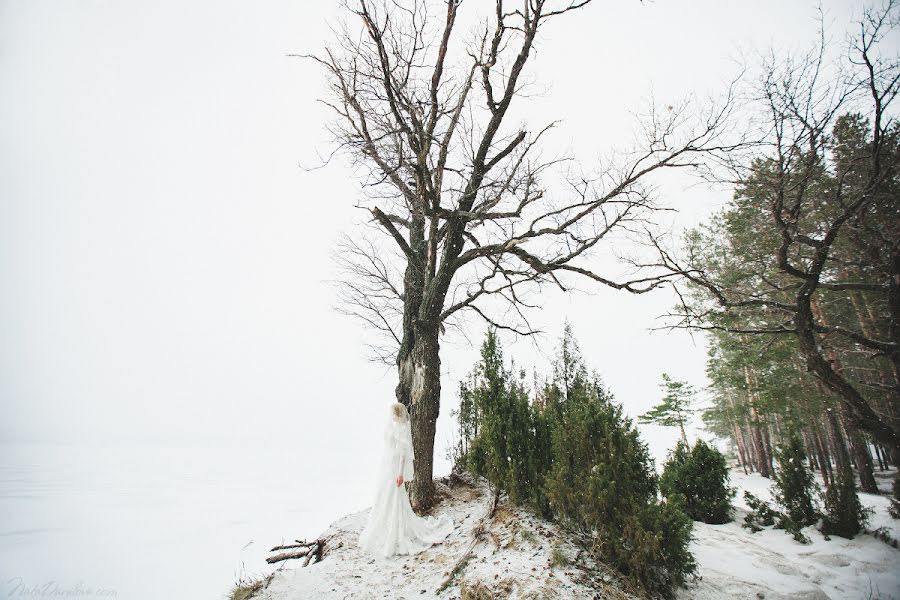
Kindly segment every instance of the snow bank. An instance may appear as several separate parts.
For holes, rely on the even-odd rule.
[[[773,482],[756,474],[747,475],[733,470],[731,476],[732,483],[737,489],[735,521],[724,525],[709,525],[696,522],[691,549],[697,559],[702,580],[679,593],[679,598],[701,600],[728,598],[732,600],[765,598],[769,600],[794,599],[820,600],[881,599],[900,599],[900,552],[870,535],[860,535],[851,540],[833,536],[828,541],[812,526],[802,531],[812,542],[806,545],[797,542],[786,532],[769,528],[754,534],[740,526],[748,509],[743,500],[744,489],[767,501],[772,499],[769,489]],[[889,497],[860,493],[861,502],[876,510],[868,528],[886,527],[893,538],[897,539],[900,532],[900,522],[890,518],[887,512]]]
[[[376,559],[367,555],[357,547],[358,536],[366,521],[368,510],[350,515],[334,523],[321,537],[328,537],[327,553],[322,562],[303,569],[296,561],[290,561],[277,571],[266,589],[257,597],[263,600],[293,600],[297,598],[335,599],[404,598],[461,598],[461,587],[485,586],[502,598],[632,598],[616,587],[614,574],[586,560],[566,534],[553,525],[522,510],[501,504],[489,526],[472,549],[472,556],[449,585],[443,588],[457,562],[465,555],[473,540],[476,528],[491,508],[491,496],[485,485],[465,477],[452,487],[440,482],[438,489],[445,498],[435,511],[435,515],[449,515],[456,526],[445,541],[416,556]],[[566,557],[561,566],[551,564],[555,548],[558,559]],[[564,564],[575,562],[576,556],[586,568]]]
[[[328,537],[328,549],[324,561],[303,569],[297,561],[289,561],[276,571],[267,588],[257,597],[266,600],[359,598],[424,598],[459,599],[465,586],[486,585],[496,598],[571,599],[601,598],[628,599],[614,574],[587,560],[565,532],[528,512],[501,504],[484,535],[480,536],[458,577],[451,578],[451,571],[470,546],[477,527],[489,510],[492,497],[484,484],[467,478],[451,486],[440,482],[438,489],[444,497],[434,515],[446,514],[455,522],[455,530],[445,541],[416,556],[376,560],[357,548],[357,540],[369,511],[352,514],[334,523],[321,537]],[[864,598],[900,600],[900,552],[870,535],[861,535],[852,540],[834,537],[827,541],[813,526],[803,530],[813,543],[803,545],[781,530],[767,529],[755,534],[739,526],[748,509],[742,500],[744,490],[771,501],[770,480],[732,470],[732,483],[737,489],[735,522],[723,525],[696,523],[691,548],[697,559],[701,580],[678,592],[679,599],[714,600],[768,599],[845,600]],[[887,515],[888,497],[861,493],[862,502],[876,510],[869,528],[886,527],[893,538],[900,538],[900,523]]]

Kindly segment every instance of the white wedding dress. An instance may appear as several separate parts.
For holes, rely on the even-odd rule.
[[[399,474],[406,482],[413,479],[413,447],[409,420],[404,407],[399,419],[393,415],[396,406],[392,406],[391,416],[384,432],[384,448],[376,486],[375,501],[366,525],[360,535],[359,544],[366,552],[381,557],[387,557],[398,554],[416,554],[443,540],[453,530],[453,522],[448,518],[420,517],[413,512],[405,484],[397,485],[396,481]]]

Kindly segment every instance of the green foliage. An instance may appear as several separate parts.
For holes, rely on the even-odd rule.
[[[741,526],[755,533],[768,526],[774,526],[778,529],[782,529],[791,534],[795,540],[803,544],[809,543],[810,539],[801,532],[802,525],[794,521],[787,515],[773,508],[766,502],[746,490],[743,496],[750,509]]]
[[[812,472],[806,466],[806,454],[802,442],[795,433],[789,437],[787,442],[779,446],[775,452],[775,457],[778,467],[775,473],[774,480],[773,496],[778,503],[783,506],[789,519],[801,527],[811,525],[819,519],[819,514],[813,503],[814,493],[817,489]]]
[[[698,440],[692,449],[683,441],[679,441],[674,450],[670,454],[664,468],[659,485],[661,494],[671,500],[676,496],[681,496],[680,500],[686,512],[693,520],[713,524],[730,523],[732,510],[731,500],[737,492],[728,485],[729,481],[728,470],[724,455],[714,447],[708,445],[702,440]]]
[[[638,422],[642,424],[655,424],[670,427],[679,427],[683,441],[687,441],[686,434],[684,428],[694,411],[691,406],[696,397],[696,392],[692,386],[685,382],[672,379],[668,374],[662,373],[663,382],[661,386],[665,393],[661,402],[649,411],[638,417]]]
[[[461,387],[460,430],[463,435],[471,435],[467,455],[468,466],[475,473],[485,477],[494,484],[496,493],[506,492],[513,503],[528,504],[540,511],[543,507],[541,459],[535,453],[541,447],[534,443],[536,415],[532,409],[521,378],[515,379],[511,369],[505,369],[502,351],[495,332],[489,331],[481,349],[481,360],[467,384]],[[463,422],[463,414],[470,420]]]
[[[693,524],[680,502],[660,502],[657,497],[658,481],[650,454],[638,432],[596,374],[588,375],[570,327],[566,327],[554,364],[552,378],[536,388],[533,401],[529,401],[521,375],[516,379],[506,367],[495,334],[490,331],[482,347],[481,362],[461,389],[460,430],[467,468],[486,477],[499,490],[505,491],[512,502],[525,505],[587,536],[596,558],[619,569],[635,585],[652,594],[669,597],[697,568],[688,549]]]
[[[822,519],[821,531],[825,536],[836,535],[850,539],[863,530],[872,511],[861,504],[852,471],[843,468],[834,482],[823,495],[824,513],[819,513],[814,504],[814,493],[817,489],[813,476],[805,464],[806,456],[802,443],[798,436],[792,434],[787,441],[776,449],[775,455],[778,465],[772,490],[776,502],[785,509],[782,513],[746,491],[745,498],[752,511],[744,519],[744,526],[754,531],[759,531],[761,527],[773,525],[792,534],[797,541],[808,544],[809,540],[800,530]]]
[[[568,399],[558,410],[553,431],[553,466],[546,480],[546,488],[554,516],[563,523],[593,537],[595,550],[599,558],[616,568],[648,592],[667,595],[695,571],[695,564],[688,550],[692,524],[680,506],[658,502],[656,476],[649,453],[638,432],[598,381],[589,379],[582,370],[570,383]]]
[[[879,350],[877,341],[889,339],[896,317],[887,283],[896,272],[896,241],[900,235],[900,168],[900,126],[896,121],[876,132],[877,113],[869,112],[832,114],[818,138],[821,144],[791,146],[786,155],[759,155],[744,165],[747,169],[730,203],[707,223],[686,235],[684,253],[711,286],[689,285],[683,297],[689,308],[684,316],[695,315],[719,331],[711,331],[708,370],[713,406],[704,413],[704,422],[716,436],[729,437],[747,447],[747,437],[761,425],[777,423],[776,431],[802,430],[809,441],[828,438],[827,408],[842,400],[822,381],[823,373],[805,367],[819,345],[821,359],[841,366],[834,374],[845,381],[875,413],[890,415],[886,422],[896,422],[896,399],[884,382],[895,381],[888,353]],[[802,276],[825,237],[829,241],[818,278],[822,282],[806,300],[815,312],[815,322],[866,337],[869,343],[816,331],[814,344],[799,345],[797,335],[788,335]],[[878,435],[884,444],[884,419],[871,418],[853,423],[850,436]],[[855,282],[846,289],[839,289],[835,282]],[[721,297],[729,298],[733,306],[722,308]],[[758,469],[765,457],[750,457]],[[884,169],[874,180],[872,168]]]
[[[872,511],[861,504],[858,496],[856,484],[851,471],[843,470],[824,494],[824,512],[821,531],[825,536],[834,535],[850,539],[863,530],[870,517]]]
[[[674,589],[683,585],[689,577],[695,577],[697,565],[689,547],[694,523],[677,503],[667,502],[658,503],[654,501],[639,508],[622,526],[622,539],[616,543],[624,561],[619,563],[619,569],[652,595],[660,595],[666,598],[674,598]]]
[[[780,513],[774,510],[769,504],[748,491],[744,491],[744,498],[750,510],[747,515],[745,515],[742,527],[746,528],[755,533],[762,530],[765,527],[774,525]]]
[[[546,480],[547,494],[554,512],[581,529],[588,530],[605,521],[618,521],[624,512],[630,512],[632,498],[644,503],[654,499],[656,494],[656,478],[650,456],[638,433],[623,416],[621,406],[615,404],[599,384],[581,379],[577,383],[568,401],[560,408],[552,434],[553,466]]]

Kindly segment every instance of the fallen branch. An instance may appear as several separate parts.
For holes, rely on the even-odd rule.
[[[320,540],[316,540],[311,542],[307,542],[303,540],[295,540],[296,544],[288,545],[281,545],[271,548],[270,552],[281,550],[297,548],[308,548],[317,544]]]
[[[464,552],[454,565],[448,576],[436,591],[439,594],[450,587],[458,575],[462,572],[466,565],[473,556],[472,551],[475,546],[482,537],[488,533],[487,525],[493,517],[496,509],[496,504],[497,496],[491,506],[478,524],[473,529],[473,538]]]
[[[271,549],[272,552],[280,550],[284,550],[300,548],[300,551],[284,552],[267,558],[266,562],[270,564],[292,559],[303,559],[303,568],[312,563],[321,562],[323,555],[326,539],[318,539],[312,542],[308,542],[297,540],[298,544],[288,545],[276,546]]]

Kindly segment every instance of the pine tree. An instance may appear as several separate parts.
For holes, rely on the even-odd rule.
[[[819,515],[813,504],[814,493],[817,488],[812,472],[806,466],[806,454],[800,437],[794,433],[789,437],[787,442],[776,449],[775,456],[778,467],[774,476],[775,483],[773,491],[774,498],[785,510],[786,516],[799,527],[811,525],[818,520]]]
[[[590,536],[598,559],[614,566],[634,583],[652,595],[671,597],[675,588],[695,573],[696,565],[689,550],[692,522],[679,505],[659,502],[657,498],[658,481],[649,451],[633,424],[596,374],[588,374],[571,331],[567,326],[554,367],[554,378],[544,393],[552,420],[552,465],[546,480],[546,493],[554,518]]]
[[[856,484],[851,469],[840,469],[840,475],[824,494],[824,513],[822,525],[822,533],[827,536],[834,535],[851,539],[863,530],[871,514],[871,510],[863,506],[859,500]]]
[[[668,374],[662,373],[663,382],[661,386],[666,393],[661,402],[649,411],[639,416],[638,422],[642,424],[655,424],[670,427],[679,427],[682,440],[687,444],[687,438],[685,430],[685,425],[689,420],[694,411],[691,406],[696,397],[696,392],[692,386],[685,382],[671,379]]]
[[[484,476],[493,486],[496,500],[505,492],[513,503],[530,505],[542,512],[546,503],[543,492],[543,460],[535,454],[541,449],[535,442],[535,418],[523,380],[525,373],[519,373],[518,379],[514,376],[515,366],[506,369],[502,350],[495,331],[489,329],[481,349],[481,360],[469,378],[467,385],[461,387],[459,418],[461,433],[472,434],[465,457],[468,466],[474,473]]]
[[[659,484],[661,494],[671,501],[681,503],[687,513],[693,520],[713,524],[719,524],[731,521],[732,506],[731,501],[736,492],[729,485],[728,469],[724,455],[716,448],[706,444],[703,440],[698,440],[692,449],[683,441],[679,441],[666,462]]]

